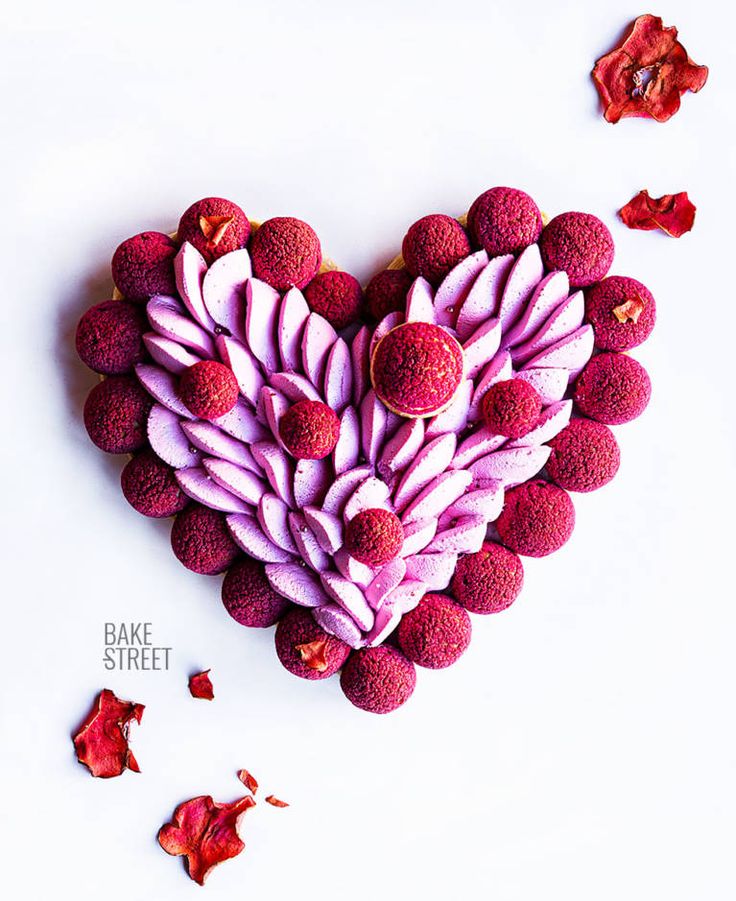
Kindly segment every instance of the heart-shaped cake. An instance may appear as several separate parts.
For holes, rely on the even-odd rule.
[[[593,215],[569,211],[545,223],[536,203],[520,189],[494,188],[479,196],[462,219],[430,214],[409,228],[399,257],[363,289],[355,278],[323,259],[319,238],[304,221],[281,216],[257,225],[232,201],[207,197],[184,212],[174,237],[149,231],[124,241],[112,258],[115,297],[88,310],[78,325],[77,347],[83,362],[105,377],[88,396],[83,417],[92,441],[105,452],[133,455],[122,472],[123,494],[138,512],[155,517],[173,516],[172,547],[179,560],[195,573],[225,574],[221,597],[231,617],[247,627],[273,626],[278,659],[295,675],[320,680],[341,671],[343,693],[359,708],[383,714],[401,705],[415,689],[415,665],[441,669],[457,660],[471,640],[470,613],[489,614],[508,608],[523,586],[521,555],[543,557],[567,542],[576,517],[569,491],[591,491],[609,482],[618,470],[619,448],[609,426],[627,422],[644,411],[651,388],[645,369],[625,352],[645,340],[655,324],[655,299],[638,280],[607,274],[615,254],[610,231]]]

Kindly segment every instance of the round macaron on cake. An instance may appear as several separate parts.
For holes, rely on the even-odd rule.
[[[84,313],[76,335],[80,357],[105,379],[92,390],[85,406],[85,424],[94,443],[107,452],[135,454],[122,473],[123,494],[137,511],[152,517],[174,516],[172,547],[179,560],[197,574],[225,573],[222,601],[235,622],[251,627],[276,626],[276,649],[282,664],[294,674],[316,681],[342,671],[341,688],[359,708],[383,714],[400,706],[415,689],[415,667],[444,668],[457,660],[471,642],[470,614],[488,614],[508,608],[522,589],[522,556],[545,556],[565,544],[576,520],[569,491],[592,491],[614,478],[620,454],[609,425],[629,421],[644,410],[651,388],[644,368],[623,352],[646,339],[655,321],[655,301],[643,284],[626,277],[605,278],[613,258],[613,241],[603,222],[588,214],[566,212],[546,225],[534,200],[518,189],[493,188],[476,199],[465,221],[434,213],[409,228],[400,257],[362,288],[356,278],[325,263],[315,231],[298,219],[280,216],[257,225],[232,201],[207,197],[186,210],[173,237],[148,231],[124,242],[112,258],[116,296]]]

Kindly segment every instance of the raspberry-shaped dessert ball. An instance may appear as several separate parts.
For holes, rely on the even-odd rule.
[[[340,420],[332,409],[322,402],[305,399],[297,402],[288,409],[279,422],[279,434],[284,445],[291,454],[298,459],[307,459],[311,460],[322,459],[330,454],[337,444],[340,431]]]
[[[542,557],[556,551],[566,543],[573,531],[575,520],[575,511],[569,495],[556,485],[539,480],[524,483],[506,492],[504,508],[495,525],[501,540],[508,548],[523,556]]]
[[[479,552],[462,556],[458,561],[451,585],[451,591],[455,599],[469,612],[479,614],[492,614],[507,609],[517,598],[522,588],[524,575],[522,562],[517,554],[495,542],[485,542]]]
[[[185,508],[189,502],[189,497],[181,490],[173,469],[162,461],[151,449],[145,449],[130,460],[123,469],[121,476],[121,485],[124,496],[134,509],[143,515],[154,518],[163,518],[172,516]]]
[[[171,545],[177,559],[187,568],[196,573],[207,575],[213,575],[226,571],[240,554],[240,550],[233,540],[227,526],[225,516],[219,512],[199,504],[192,503],[176,516],[171,533]]]
[[[391,511],[380,508],[370,508],[362,511],[354,516],[347,525],[345,537],[345,549],[358,561],[366,565],[374,567],[381,566],[393,560],[401,549],[404,541],[403,527],[398,517]]]
[[[131,302],[122,300],[111,300],[99,304],[87,310],[80,320],[76,331],[76,349],[83,362],[91,369],[99,373],[109,375],[126,373],[145,358],[146,352],[142,339],[143,334],[149,329],[143,309]]]
[[[614,255],[614,243],[609,230],[601,220],[590,214],[575,212],[568,212],[559,215],[551,220],[542,233],[539,245],[544,265],[550,271],[563,270],[567,273],[571,287],[586,287],[603,278],[610,268]]]
[[[228,571],[222,585],[222,600],[225,608],[232,618],[242,625],[249,627],[262,628],[274,625],[291,605],[286,599],[273,590],[266,576],[264,565],[260,562],[248,557],[238,560]]]
[[[133,300],[146,300],[156,294],[172,295],[176,293],[176,283],[174,271],[174,259],[178,251],[178,244],[167,235],[159,232],[145,232],[125,240],[116,250],[112,259],[112,275],[115,286],[127,298]]]
[[[594,285],[585,292],[586,321],[593,327],[596,347],[602,350],[625,351],[639,345],[645,341],[653,330],[656,319],[656,304],[653,296],[643,284],[632,278],[620,276],[611,276]]]
[[[414,278],[405,267],[400,269],[387,269],[378,273],[371,279],[366,288],[365,295],[368,311],[374,319],[380,320],[390,313],[405,310],[407,294],[413,282]]]
[[[453,664],[466,651],[471,639],[471,624],[469,615],[460,605],[447,596],[438,594],[426,594],[415,609],[404,615],[399,623],[397,635],[400,648],[409,660],[420,666],[433,669],[445,668]]]
[[[195,202],[187,209],[180,219],[177,236],[180,242],[187,241],[199,251],[208,263],[228,253],[245,247],[249,238],[251,229],[250,223],[246,215],[238,205],[224,198],[210,197]]]
[[[324,631],[315,621],[310,611],[300,606],[289,611],[278,623],[275,633],[275,644],[277,656],[284,667],[295,676],[310,680],[318,680],[330,677],[342,667],[350,652],[350,648],[346,643]]]
[[[542,401],[536,390],[527,382],[521,379],[512,379],[496,383],[488,390],[483,399],[483,416],[488,427],[495,434],[514,439],[521,438],[537,425],[542,409]]]
[[[571,421],[569,425],[550,441],[551,453],[546,465],[548,475],[557,484],[568,491],[589,492],[597,489],[609,483],[617,473],[620,462],[620,450],[613,433],[606,425],[587,419],[578,418]]]
[[[100,449],[109,453],[134,453],[146,444],[146,428],[148,416],[154,401],[134,377],[127,375],[115,375],[107,378],[92,389],[86,400],[83,414],[85,427],[93,443]]]
[[[346,272],[335,270],[317,274],[305,289],[305,297],[311,310],[323,316],[335,329],[340,330],[356,321],[361,315],[363,299],[363,293],[359,282],[355,277]]]
[[[216,361],[201,361],[191,366],[181,375],[179,385],[179,396],[188,409],[196,416],[208,420],[216,419],[233,409],[238,399],[239,390],[237,381],[232,371],[225,365]]]
[[[398,649],[386,644],[377,647],[361,649],[351,655],[341,674],[340,683],[344,694],[353,705],[365,711],[378,714],[388,713],[396,709],[406,702],[413,692],[416,684],[416,674],[414,666]]]
[[[578,409],[585,415],[600,422],[610,425],[622,424],[637,418],[647,406],[651,393],[651,383],[645,368],[634,359],[624,354],[610,353],[601,353],[590,360],[576,382],[573,396]]]
[[[371,381],[378,397],[388,408],[399,415],[412,418],[432,416],[446,408],[451,402],[463,377],[464,357],[459,342],[440,326],[424,322],[409,322],[395,327],[378,342],[371,360]]]
[[[402,254],[406,268],[415,277],[422,276],[434,286],[438,286],[455,265],[470,254],[471,248],[465,231],[458,221],[449,216],[441,214],[431,214],[417,221],[409,229],[402,242]]]
[[[473,203],[468,213],[468,228],[472,239],[477,246],[484,249],[491,256],[510,254],[518,254],[528,246],[537,242],[543,226],[541,213],[533,199],[521,190],[505,187],[495,187],[480,195]]]
[[[280,292],[292,287],[303,288],[312,280],[319,270],[322,260],[321,246],[317,235],[309,225],[298,219],[290,217],[277,217],[266,221],[256,230],[251,243],[251,257],[254,275]]]

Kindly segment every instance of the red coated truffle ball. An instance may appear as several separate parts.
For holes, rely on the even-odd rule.
[[[381,566],[393,560],[401,549],[404,541],[404,534],[402,524],[394,512],[380,508],[371,508],[360,512],[349,521],[345,535],[345,549],[358,561],[366,565],[374,567]]]
[[[241,551],[232,539],[224,514],[199,504],[192,503],[176,516],[171,533],[172,548],[177,559],[186,567],[196,573],[207,575],[214,575],[225,571],[239,555]]]
[[[546,556],[562,547],[572,534],[575,521],[574,507],[568,494],[556,485],[535,479],[506,491],[504,508],[495,525],[502,542],[518,554],[534,557]]]
[[[266,577],[264,564],[247,556],[238,561],[228,570],[222,585],[222,600],[225,608],[232,618],[242,625],[254,628],[263,628],[272,626],[277,622],[291,605],[288,601],[274,590]]]
[[[487,251],[490,256],[517,254],[538,240],[543,226],[541,214],[534,200],[526,193],[517,189],[505,187],[495,187],[481,194],[473,203],[468,213],[468,229],[475,245]]]
[[[236,405],[239,392],[238,383],[232,371],[222,363],[215,361],[201,361],[189,367],[181,376],[179,384],[179,395],[184,404],[196,416],[210,421],[226,414]]]
[[[609,425],[622,424],[637,418],[647,406],[651,393],[651,384],[648,374],[642,365],[628,355],[606,352],[593,357],[577,379],[573,396],[578,409],[586,416]]]
[[[293,404],[282,417],[279,423],[279,434],[287,450],[298,459],[322,459],[331,453],[338,441],[340,429],[340,422],[335,412],[322,402],[304,399]]]
[[[463,259],[471,253],[470,245],[464,229],[456,219],[442,214],[431,214],[412,224],[402,242],[402,254],[406,268],[415,277],[422,276],[434,286],[438,286],[447,274]]]
[[[176,282],[174,272],[174,259],[178,250],[178,244],[167,235],[159,232],[145,232],[125,240],[116,250],[112,259],[112,276],[115,285],[124,297],[133,300],[146,300],[155,294],[172,295],[176,293]]]
[[[223,255],[246,246],[251,230],[250,222],[241,208],[231,201],[216,197],[209,197],[196,202],[187,209],[180,219],[177,236],[180,242],[186,241],[193,245],[209,263]]]
[[[370,315],[377,320],[381,320],[390,313],[405,310],[407,294],[413,282],[414,278],[405,267],[400,269],[387,269],[377,273],[368,284],[365,291],[366,304]]]
[[[277,290],[284,291],[294,286],[300,289],[304,288],[315,276],[319,270],[322,260],[321,246],[317,235],[309,225],[298,219],[290,217],[277,217],[266,221],[256,230],[251,243],[251,257],[254,275]]]
[[[123,469],[121,476],[121,485],[124,496],[134,509],[143,515],[154,518],[163,518],[172,516],[185,508],[189,502],[188,496],[181,490],[173,469],[165,463],[151,449],[145,449],[130,460]]]
[[[593,327],[596,347],[602,350],[625,351],[641,344],[647,339],[654,327],[656,319],[656,304],[653,296],[643,284],[634,279],[621,276],[611,276],[594,285],[585,292],[586,321]]]
[[[277,625],[275,633],[275,644],[277,656],[284,667],[295,676],[310,680],[318,680],[330,677],[342,667],[350,652],[350,648],[346,643],[324,631],[316,622],[308,609],[295,607],[284,616]]]
[[[363,299],[362,289],[357,279],[349,273],[335,270],[317,274],[307,286],[304,293],[310,309],[324,317],[335,329],[340,330],[356,321],[361,315]]]
[[[552,219],[542,232],[539,245],[545,267],[550,271],[559,270],[567,272],[571,287],[586,287],[603,278],[610,268],[614,255],[614,243],[609,230],[601,220],[590,214],[575,212],[566,212]]]
[[[467,611],[478,614],[492,614],[507,609],[517,598],[523,586],[524,575],[522,562],[517,554],[495,542],[485,542],[479,552],[462,556],[458,561],[451,585],[451,590],[454,597]]]
[[[469,615],[464,608],[447,596],[438,594],[426,594],[417,607],[403,616],[399,624],[397,634],[399,646],[408,659],[420,666],[433,669],[438,669],[450,666],[464,653],[470,642],[472,629]]]
[[[146,428],[148,416],[154,401],[134,377],[129,375],[115,375],[107,378],[92,389],[86,400],[83,414],[85,427],[93,443],[100,449],[109,453],[134,453],[146,444]]]
[[[496,383],[488,390],[483,399],[483,414],[486,424],[493,433],[512,439],[521,438],[537,425],[542,409],[542,400],[532,385],[522,379],[512,379]]]
[[[578,418],[572,420],[569,425],[549,442],[551,453],[546,465],[548,475],[559,486],[569,491],[588,492],[598,489],[611,481],[618,471],[620,460],[620,450],[613,433],[606,425],[587,419]]]
[[[398,649],[386,644],[377,647],[361,649],[351,654],[341,674],[340,681],[342,691],[350,702],[357,707],[368,712],[380,714],[388,713],[396,709],[406,702],[413,692],[416,682],[416,674],[414,666]]]
[[[393,328],[377,344],[371,360],[371,381],[378,397],[393,412],[406,417],[424,417],[434,415],[447,407],[453,399],[463,377],[464,360],[462,348],[456,339],[440,326],[424,322],[408,322]]]
[[[149,329],[144,312],[139,306],[124,300],[111,300],[99,304],[87,310],[80,320],[76,331],[76,349],[83,362],[92,370],[107,375],[127,373],[147,356],[142,339],[143,334]]]

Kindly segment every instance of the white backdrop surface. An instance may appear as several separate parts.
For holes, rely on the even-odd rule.
[[[736,895],[733,855],[735,791],[733,546],[735,493],[733,220],[735,161],[734,11],[727,3],[662,2],[654,11],[676,26],[695,61],[711,65],[710,83],[667,124],[629,120],[612,127],[600,116],[588,70],[641,8],[632,3],[344,3],[142,2],[94,3],[22,3],[4,12],[0,40],[3,294],[2,301],[2,523],[3,587],[0,769],[4,896],[25,901],[213,898],[294,899],[442,898],[571,901],[730,899]],[[144,520],[127,506],[117,487],[122,461],[96,451],[83,430],[79,409],[94,380],[72,351],[75,322],[84,308],[109,296],[108,256],[123,237],[148,228],[171,230],[189,202],[209,194],[231,197],[257,218],[290,213],[313,223],[331,257],[364,280],[394,254],[409,223],[428,212],[461,213],[478,193],[496,183],[523,187],[551,214],[577,208],[603,216],[618,243],[614,272],[640,277],[659,300],[658,329],[637,355],[651,373],[655,393],[645,417],[617,430],[624,458],[617,480],[595,495],[575,498],[579,522],[570,544],[551,558],[527,562],[524,594],[507,614],[474,620],[474,643],[459,663],[443,673],[421,672],[415,698],[394,716],[370,717],[345,703],[337,683],[307,684],[283,671],[272,652],[272,633],[238,629],[219,603],[219,580],[191,575],[170,555],[167,525]],[[156,831],[181,800],[203,792],[230,801],[239,793],[234,771],[244,766],[292,806],[282,811],[262,805],[243,819],[244,855],[220,867],[201,891],[156,844]],[[75,761],[69,736],[102,686],[147,705],[132,741],[143,773],[95,781]],[[699,208],[695,230],[679,241],[623,228],[614,211],[644,186],[655,195],[687,189]],[[173,648],[168,672],[106,673],[102,664],[104,621],[151,621],[155,643]],[[189,698],[187,674],[209,666],[218,697],[211,704]]]

